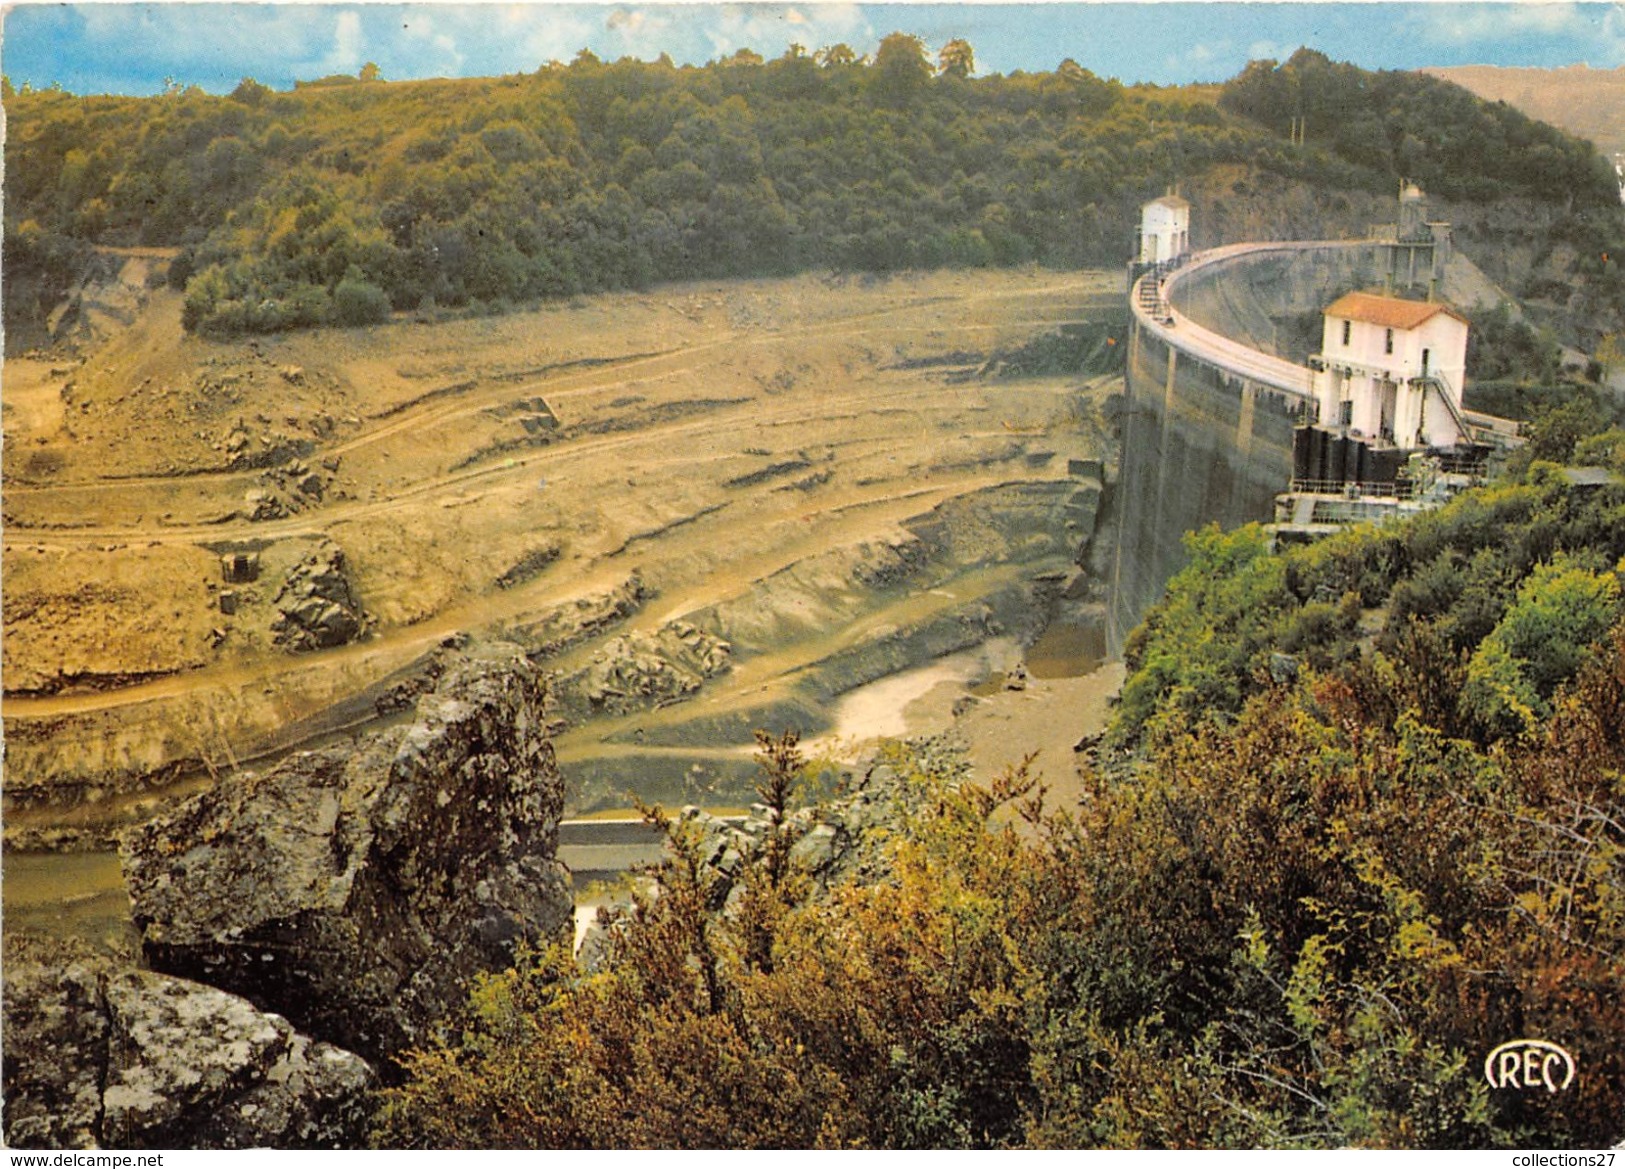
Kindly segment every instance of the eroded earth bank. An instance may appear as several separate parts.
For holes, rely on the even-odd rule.
[[[128,904],[114,838],[218,780],[405,720],[453,653],[502,640],[552,679],[551,721],[567,817],[627,806],[630,797],[724,808],[749,802],[753,730],[795,729],[833,748],[905,727],[895,716],[917,699],[944,711],[976,681],[1015,666],[1040,637],[1035,678],[1080,673],[1098,647],[1102,512],[1123,315],[1120,273],[1002,272],[695,285],[584,299],[518,315],[294,334],[227,345],[183,334],[178,295],[162,287],[163,252],[112,255],[119,277],[79,289],[51,350],[6,357],[4,473],[5,795],[7,926],[83,932],[123,927]],[[1041,716],[983,713],[987,737],[1078,733]]]
[[[731,809],[751,800],[753,731],[795,729],[838,757],[868,738],[957,721],[978,766],[997,767],[1039,747],[1064,783],[1101,634],[1104,501],[1123,303],[1117,275],[1028,272],[691,286],[588,300],[521,315],[215,344],[182,334],[178,298],[155,281],[167,257],[151,251],[112,256],[119,278],[82,287],[51,351],[6,359],[4,533],[7,1140],[24,1145],[349,1145],[363,1141],[367,1095],[398,1053],[456,1006],[475,971],[506,965],[518,944],[571,928],[570,874],[559,864],[559,820],[644,800]]]

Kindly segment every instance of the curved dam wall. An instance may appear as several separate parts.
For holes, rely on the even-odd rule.
[[[1363,241],[1243,244],[1204,253],[1163,279],[1162,299],[1137,284],[1130,297],[1134,312],[1127,365],[1118,496],[1120,524],[1107,640],[1114,654],[1186,559],[1183,534],[1215,522],[1227,528],[1272,518],[1275,497],[1291,479],[1293,427],[1312,417],[1306,354],[1284,352],[1291,338],[1278,336],[1277,320],[1320,310],[1344,290],[1385,285],[1398,264],[1408,269],[1410,258],[1388,243]],[[1477,269],[1461,260],[1447,267],[1444,290],[1471,302]]]
[[[1287,487],[1292,465],[1292,430],[1308,407],[1300,399],[1254,383],[1230,369],[1194,357],[1158,332],[1135,325],[1128,360],[1118,498],[1120,525],[1107,636],[1110,653],[1119,655],[1128,634],[1163,591],[1168,579],[1186,563],[1183,534],[1212,522],[1231,527],[1272,516],[1274,496]]]
[[[1211,262],[1198,262],[1172,279],[1169,291],[1177,311],[1193,321],[1244,345],[1301,364],[1310,353],[1292,351],[1290,338],[1282,335],[1274,321],[1290,315],[1316,313],[1344,292],[1357,288],[1382,287],[1388,280],[1392,262],[1388,245],[1316,242],[1247,245],[1248,249]]]
[[[1399,292],[1424,293],[1430,275],[1438,298],[1461,307],[1497,303],[1507,297],[1469,260],[1451,247],[1435,266],[1430,247],[1369,240],[1239,244],[1200,254],[1163,279],[1161,297],[1138,282],[1129,296],[1133,313],[1127,368],[1118,486],[1119,532],[1107,636],[1114,655],[1147,609],[1161,596],[1168,579],[1185,564],[1184,533],[1215,522],[1225,527],[1272,519],[1274,499],[1291,481],[1293,426],[1310,418],[1308,354],[1297,350],[1319,342],[1280,328],[1277,322],[1319,311],[1344,291],[1390,286]]]

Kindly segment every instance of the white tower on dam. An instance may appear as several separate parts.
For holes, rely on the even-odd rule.
[[[1151,266],[1170,263],[1189,252],[1190,203],[1177,195],[1168,194],[1143,205],[1136,258],[1140,265]]]

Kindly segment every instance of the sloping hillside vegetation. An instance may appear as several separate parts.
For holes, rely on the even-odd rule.
[[[1558,687],[1572,678],[1586,650],[1622,616],[1619,575],[1625,562],[1625,496],[1619,487],[1572,488],[1554,463],[1539,462],[1519,481],[1478,490],[1402,525],[1351,529],[1310,546],[1271,555],[1266,534],[1257,524],[1222,533],[1215,528],[1187,537],[1192,559],[1124,649],[1129,675],[1108,743],[1123,752],[1157,740],[1162,726],[1236,717],[1251,698],[1301,669],[1358,672],[1373,708],[1397,716],[1410,702],[1431,727],[1488,749],[1511,737],[1539,735]],[[1578,441],[1581,457],[1625,473],[1625,431],[1616,428]],[[1577,445],[1556,411],[1536,423],[1530,445]]]
[[[1599,168],[1603,161],[1585,144],[1500,104],[1485,103],[1463,88],[1418,73],[1367,70],[1334,61],[1313,50],[1299,50],[1288,62],[1254,61],[1224,89],[1221,106],[1287,134],[1294,118],[1301,119],[1303,140],[1329,143],[1331,152],[1354,167],[1385,176],[1401,176],[1444,198],[1484,201],[1515,194],[1572,200],[1577,208],[1617,205],[1617,193]]]
[[[905,267],[996,264],[1117,265],[1130,249],[1138,203],[1177,182],[1222,203],[1239,191],[1312,190],[1323,231],[1359,233],[1404,176],[1465,205],[1522,200],[1558,263],[1597,304],[1625,306],[1625,286],[1603,243],[1625,240],[1610,170],[1585,144],[1421,74],[1370,74],[1303,51],[1284,66],[1259,62],[1224,88],[1126,88],[1065,61],[1054,73],[969,77],[964,43],[934,66],[918,39],[895,33],[866,61],[842,46],[765,61],[747,51],[700,68],[579,56],[570,64],[497,79],[400,82],[333,77],[279,94],[247,78],[227,97],[191,89],[143,99],[7,91],[7,320],[20,327],[66,287],[68,270],[91,244],[178,247],[169,279],[186,290],[187,326],[215,335],[367,321],[421,306],[485,308],[670,279],[775,274],[812,267],[881,271]],[[1308,146],[1288,146],[1291,115],[1309,118]]]
[[[1304,146],[1286,153],[1298,165],[1276,167],[1301,183],[1344,195],[1376,180],[1416,182],[1435,200],[1435,216],[1453,222],[1457,244],[1564,341],[1592,351],[1599,335],[1616,332],[1625,316],[1625,269],[1620,260],[1625,221],[1611,164],[1587,144],[1499,102],[1484,102],[1458,86],[1420,73],[1363,70],[1303,48],[1285,62],[1255,61],[1225,87],[1220,106],[1290,136],[1295,123]],[[1380,219],[1392,221],[1387,207]]]
[[[842,800],[786,815],[798,757],[779,740],[765,743],[762,817],[752,844],[731,848],[682,821],[652,893],[617,915],[590,969],[555,951],[485,983],[448,1043],[413,1056],[379,1114],[381,1143],[431,1146],[1352,1147],[1610,1146],[1625,1133],[1625,830],[1625,484],[1578,489],[1546,464],[1519,482],[1465,497],[1429,517],[1271,556],[1256,529],[1197,538],[1192,562],[1141,631],[1106,764],[1077,808],[1044,815],[1025,770],[975,784],[938,744],[901,746]],[[1561,1093],[1488,1086],[1484,1057],[1516,1037],[1546,1038],[1575,1054],[1578,1078]],[[864,858],[843,875],[818,879],[806,865],[839,842]],[[850,837],[854,802],[886,825],[859,850]]]

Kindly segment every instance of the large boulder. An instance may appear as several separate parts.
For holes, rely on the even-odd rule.
[[[324,541],[289,572],[274,601],[278,614],[271,624],[274,641],[290,650],[300,652],[346,644],[359,638],[366,628],[367,618],[349,580],[343,551],[335,544]]]
[[[569,936],[574,909],[566,870],[555,858],[564,787],[546,731],[544,679],[519,650],[504,645],[466,653],[448,665],[434,690],[418,699],[415,721],[369,736],[355,747],[302,753],[263,776],[231,779],[124,837],[123,863],[144,953],[152,967],[230,989],[290,1018],[300,1029],[380,1061],[431,1038],[436,1025],[464,1006],[474,974],[511,965],[518,945]]]
[[[609,639],[585,667],[557,681],[565,714],[578,718],[600,713],[626,713],[633,710],[670,705],[694,696],[706,680],[731,668],[731,648],[727,642],[684,621],[677,621],[654,633],[634,632]]]
[[[8,939],[4,1007],[4,1135],[7,1146],[42,1148],[130,1148],[353,1147],[364,1141],[375,1074],[362,1058],[296,1032],[285,1019],[261,1011],[243,998],[192,982],[133,968],[61,945]]]

